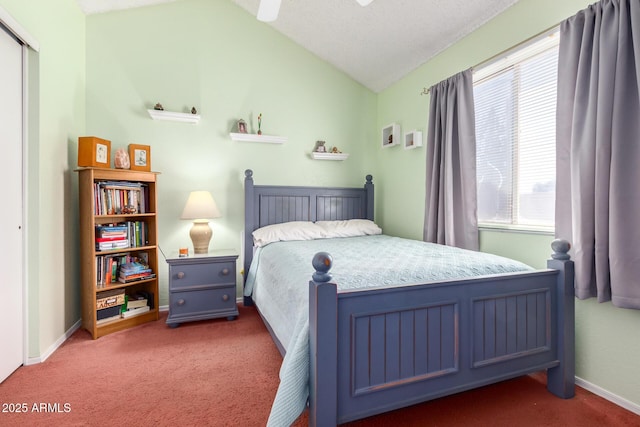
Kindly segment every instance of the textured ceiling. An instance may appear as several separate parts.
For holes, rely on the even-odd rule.
[[[278,18],[274,22],[261,24],[270,26],[336,67],[375,92],[379,92],[395,82],[518,1],[517,0],[374,0],[369,6],[361,7],[355,0],[282,0]],[[83,10],[87,14],[167,2],[174,0],[77,0]],[[255,16],[260,0],[223,0],[234,2]]]

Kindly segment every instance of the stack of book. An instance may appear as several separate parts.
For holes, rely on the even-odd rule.
[[[121,315],[122,318],[127,318],[135,316],[143,313],[148,312],[153,304],[149,304],[149,299],[151,295],[145,292],[138,292],[131,295],[126,295],[125,302]]]
[[[118,281],[121,283],[127,283],[153,278],[156,276],[148,265],[142,263],[136,262],[130,262],[121,265],[119,270]]]
[[[148,254],[144,252],[135,255],[119,253],[103,255],[97,255],[95,260],[97,274],[96,278],[97,288],[103,288],[113,283],[117,283],[118,281],[120,267],[127,263],[138,262],[147,265],[148,263]]]
[[[105,224],[96,226],[95,238],[96,250],[99,251],[126,248],[130,247],[129,235],[128,234],[128,227],[124,224]]]

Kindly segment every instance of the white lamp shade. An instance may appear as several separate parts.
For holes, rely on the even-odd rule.
[[[208,219],[222,217],[214,199],[208,191],[192,191],[190,194],[181,216],[180,218],[189,220]]]
[[[277,19],[281,3],[281,0],[261,0],[258,10],[257,17],[259,21],[267,22],[271,22]]]
[[[369,5],[373,0],[357,0],[357,1],[360,5],[364,7],[365,6]]]

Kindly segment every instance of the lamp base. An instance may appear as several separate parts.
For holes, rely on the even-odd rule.
[[[209,244],[213,234],[212,229],[211,229],[207,220],[195,220],[192,227],[190,231],[190,235],[193,245],[195,254],[204,254],[208,253],[209,248]]]

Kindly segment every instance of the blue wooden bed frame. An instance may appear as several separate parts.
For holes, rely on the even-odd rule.
[[[552,244],[553,253],[544,270],[414,285],[353,291],[338,291],[330,276],[331,254],[319,253],[310,262],[310,272],[315,269],[309,284],[310,347],[310,378],[309,425],[332,426],[546,369],[548,391],[562,398],[573,398],[575,377],[574,328],[574,266],[568,255],[569,242],[556,239]],[[356,218],[373,219],[373,182],[369,174],[363,188],[332,188],[289,186],[258,186],[253,184],[253,172],[248,169],[245,173],[245,233],[244,264],[245,280],[253,255],[252,231],[265,225],[292,221],[340,220]],[[251,297],[245,297],[245,305],[253,305]]]

